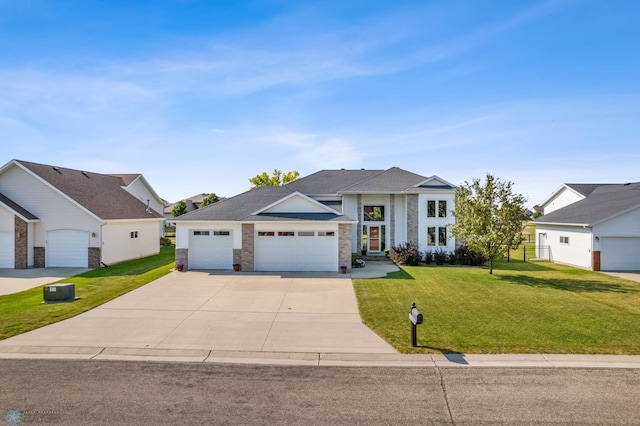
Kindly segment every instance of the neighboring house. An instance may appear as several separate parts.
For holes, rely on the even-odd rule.
[[[453,217],[455,186],[435,176],[425,177],[395,167],[387,170],[323,170],[278,187],[260,187],[176,218],[176,261],[191,269],[232,269],[232,264],[240,264],[244,271],[337,271],[342,264],[351,268],[351,253],[365,250],[370,254],[383,254],[386,249],[407,242],[418,244],[422,251],[441,249],[452,252],[455,248],[455,240],[450,233]]]
[[[198,209],[205,198],[211,194],[207,193],[201,193],[185,199],[184,200],[186,204],[186,212],[190,212]],[[173,217],[172,213],[175,203],[165,203],[164,212],[164,217],[167,219],[172,219]]]
[[[0,268],[22,269],[32,267],[72,267],[99,268],[101,262],[108,264],[158,253],[164,218],[160,213],[164,207],[162,201],[141,174],[124,174],[108,175],[16,160],[12,160],[0,169]]]
[[[617,270],[621,271],[640,270],[640,182],[622,184],[565,184],[558,189],[540,206],[544,208],[545,215],[535,220],[538,256],[557,262],[594,270],[612,271]]]

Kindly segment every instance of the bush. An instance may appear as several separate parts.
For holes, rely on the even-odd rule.
[[[448,255],[447,259],[448,259],[450,265],[455,265],[457,260],[456,257],[455,252],[449,252]]]
[[[419,265],[422,259],[422,255],[419,250],[417,245],[409,243],[405,243],[398,246],[392,247],[389,254],[392,261],[397,264],[403,265],[415,266]]]
[[[439,248],[434,252],[433,256],[435,261],[437,265],[443,265],[447,259],[447,255],[445,251]]]
[[[165,237],[161,237],[160,240],[160,245],[163,246],[171,246],[172,244],[172,242],[170,238]]]
[[[433,262],[433,254],[431,251],[427,251],[425,254],[425,258],[424,260],[426,264],[429,264]]]
[[[361,257],[360,255],[356,253],[352,253],[352,267],[356,268],[360,268],[365,266],[365,262]]]
[[[486,258],[481,254],[473,251],[469,249],[465,244],[455,249],[455,256],[459,264],[463,265],[476,266],[481,266],[486,262]]]

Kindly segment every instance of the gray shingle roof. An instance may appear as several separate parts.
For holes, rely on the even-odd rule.
[[[12,200],[4,195],[0,193],[0,202],[21,216],[30,221],[35,221],[39,220],[37,217],[21,206],[16,203]]]
[[[356,170],[349,170],[342,169],[338,170],[323,170],[299,179],[285,185],[294,191],[298,191],[306,195],[337,195],[339,191],[363,181],[383,172],[383,170],[368,170],[364,169]]]
[[[346,194],[350,193],[354,194],[361,193],[393,193],[405,191],[426,180],[428,178],[404,170],[397,167],[394,167],[381,172],[361,182],[346,187],[339,192]]]
[[[146,204],[122,188],[128,183],[122,176],[132,177],[140,175],[107,175],[17,160],[15,161],[20,164],[59,190],[99,218],[104,220],[135,219],[164,218],[161,214],[152,210],[148,213]]]
[[[564,184],[579,193],[585,197],[589,195],[596,189],[602,186],[611,185],[609,184],[573,184],[567,183],[569,184]]]
[[[640,208],[640,182],[624,184],[605,184],[592,188],[588,196],[584,199],[552,212],[537,219],[535,223],[552,223],[582,225],[592,226],[626,211],[636,208]]]

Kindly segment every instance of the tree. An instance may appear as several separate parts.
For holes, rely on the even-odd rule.
[[[213,204],[219,201],[219,197],[214,193],[210,193],[208,196],[203,199],[200,205],[200,208]]]
[[[175,217],[179,216],[186,213],[187,211],[187,206],[185,201],[183,200],[182,200],[175,203],[172,210],[172,216]]]
[[[512,182],[502,182],[487,172],[486,181],[483,186],[479,179],[475,179],[470,183],[466,182],[457,189],[455,196],[455,209],[454,214],[456,221],[452,229],[453,236],[460,237],[469,248],[484,255],[490,263],[490,274],[493,274],[493,259],[506,256],[509,250],[515,248],[522,242],[524,225],[522,218],[525,207],[526,198],[519,194],[512,194]]]
[[[298,171],[291,171],[284,173],[281,170],[275,169],[270,177],[265,171],[248,180],[252,183],[252,188],[255,188],[263,186],[280,186],[293,181],[297,179],[300,175]]]

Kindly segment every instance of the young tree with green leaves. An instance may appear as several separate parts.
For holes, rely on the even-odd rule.
[[[185,201],[183,200],[182,200],[175,203],[172,209],[172,216],[175,217],[179,216],[186,213],[187,211],[187,206]]]
[[[298,171],[291,171],[284,173],[281,170],[275,169],[270,177],[267,172],[263,172],[255,177],[249,179],[252,185],[251,188],[255,188],[263,186],[280,186],[293,181],[297,179],[300,175]]]
[[[213,204],[219,201],[219,197],[214,193],[209,193],[208,196],[203,199],[200,205],[200,208]]]
[[[487,173],[484,185],[479,179],[473,179],[472,183],[466,182],[457,189],[455,196],[455,209],[454,214],[456,221],[452,229],[452,234],[459,238],[471,249],[484,255],[490,263],[490,274],[493,273],[493,259],[506,256],[509,250],[516,248],[522,241],[522,232],[524,228],[523,216],[525,209],[524,205],[526,198],[521,195],[512,193],[512,181],[502,182],[497,178]]]

